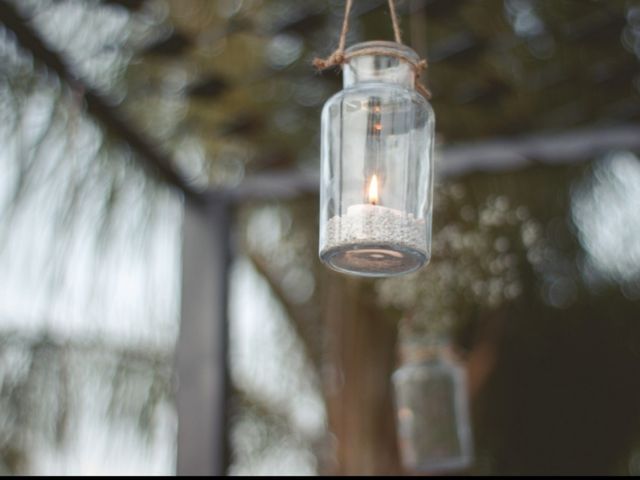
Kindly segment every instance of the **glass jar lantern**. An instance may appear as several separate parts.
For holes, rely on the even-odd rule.
[[[464,470],[473,464],[473,448],[465,373],[462,367],[449,358],[443,345],[431,345],[405,348],[405,362],[393,375],[400,457],[405,471],[419,473],[441,473]]]
[[[414,271],[428,262],[430,257],[433,173],[434,113],[429,103],[415,88],[416,77],[413,64],[417,64],[419,57],[409,47],[393,42],[375,41],[356,44],[347,50],[343,73],[344,89],[327,101],[322,112],[320,211],[320,259],[330,267],[341,272],[372,277],[394,276]]]

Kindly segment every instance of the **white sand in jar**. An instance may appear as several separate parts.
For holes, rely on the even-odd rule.
[[[328,221],[326,227],[326,239],[324,251],[336,248],[351,246],[359,244],[367,245],[376,244],[401,247],[420,251],[426,255],[425,247],[426,243],[426,226],[423,219],[417,219],[411,214],[405,214],[397,210],[375,205],[356,205],[349,208],[346,215],[340,216],[335,216]]]

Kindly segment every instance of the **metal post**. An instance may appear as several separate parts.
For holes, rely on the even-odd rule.
[[[227,387],[228,383],[227,352],[228,334],[227,311],[228,278],[230,258],[231,204],[224,198],[219,198],[203,206],[190,202],[185,202],[183,234],[183,264],[181,324],[177,350],[177,372],[178,376],[177,403],[178,418],[177,475],[225,475],[227,465]]]

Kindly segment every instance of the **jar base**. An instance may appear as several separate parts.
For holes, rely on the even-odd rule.
[[[409,273],[417,270],[427,263],[427,257],[424,251],[405,246],[377,243],[353,243],[338,246],[323,250],[320,254],[321,260],[331,268],[342,273],[368,277],[390,277]]]

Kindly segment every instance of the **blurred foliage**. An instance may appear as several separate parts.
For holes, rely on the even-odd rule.
[[[173,431],[173,347],[177,333],[178,275],[167,276],[178,265],[175,238],[179,227],[179,200],[154,179],[145,175],[128,145],[107,135],[84,108],[82,88],[72,88],[38,66],[37,60],[16,45],[12,33],[0,28],[0,133],[2,176],[0,180],[0,253],[1,282],[0,377],[0,470],[6,474],[135,472],[168,472],[175,461],[165,453],[175,447],[163,437]],[[106,90],[118,78],[128,57],[119,53],[130,25],[128,16],[101,7],[97,2],[23,2],[13,2],[28,16],[39,31],[67,56],[77,73],[96,88]],[[121,463],[108,465],[109,460],[119,455]],[[145,459],[156,465],[139,466]]]
[[[532,472],[539,468],[581,464],[588,472],[622,472],[631,443],[637,436],[637,385],[632,367],[637,365],[637,276],[616,277],[616,267],[604,274],[585,239],[590,225],[580,225],[580,207],[572,206],[572,190],[594,199],[604,172],[595,167],[567,166],[491,175],[477,174],[443,183],[437,187],[432,265],[412,277],[379,282],[352,282],[394,322],[399,320],[402,341],[445,335],[452,331],[469,358],[495,323],[502,336],[491,343],[497,366],[477,390],[477,425],[481,473]],[[317,75],[310,67],[312,57],[328,53],[336,43],[343,3],[284,0],[98,0],[88,1],[16,0],[12,1],[54,50],[60,51],[82,83],[101,92],[131,124],[168,153],[196,187],[235,186],[254,172],[316,168],[319,108],[341,83],[334,71]],[[572,0],[408,0],[397,1],[407,43],[430,60],[427,82],[433,92],[440,142],[454,142],[595,124],[635,122],[640,118],[640,6],[633,0],[579,2]],[[71,88],[37,67],[37,59],[17,48],[10,32],[0,29],[0,136],[6,154],[1,231],[6,245],[16,244],[16,226],[36,209],[51,221],[50,247],[29,264],[30,284],[45,281],[53,289],[73,289],[63,281],[76,243],[86,244],[86,231],[105,261],[94,264],[101,272],[125,247],[138,247],[131,256],[152,263],[148,239],[160,234],[156,222],[177,223],[174,198],[139,170],[130,148],[105,134],[84,111],[82,88]],[[144,315],[131,314],[147,333],[115,336],[137,352],[135,358],[118,343],[57,341],[45,336],[3,338],[2,355],[9,358],[2,373],[0,446],[4,472],[28,472],[31,440],[64,443],[74,408],[75,382],[99,375],[110,419],[136,422],[140,432],[152,432],[157,406],[171,397],[170,359],[177,328],[175,306],[160,292],[177,290],[176,272],[154,271],[141,304],[148,308]],[[316,200],[305,198],[293,202],[244,206],[237,227],[243,251],[281,304],[285,320],[301,342],[289,341],[287,348],[307,360],[294,364],[320,394],[324,379],[336,373],[326,366],[326,335],[321,320],[327,301],[327,285],[337,280],[317,262]],[[290,416],[245,384],[238,385],[232,435],[236,457],[232,472],[259,471],[257,458],[290,458],[301,472],[322,468],[328,446],[312,435],[302,435]],[[392,37],[384,0],[357,1],[348,42]],[[567,454],[552,465],[530,458],[545,444]],[[595,437],[616,440],[581,450],[585,442]],[[96,335],[91,306],[82,325]],[[537,437],[518,435],[538,425]],[[638,453],[631,457],[630,470],[637,473]],[[91,287],[104,295],[104,281]],[[582,212],[599,206],[586,202]],[[170,277],[166,291],[157,286]],[[606,399],[599,391],[617,394]],[[107,309],[111,296],[98,309]]]
[[[29,336],[22,333],[4,331],[0,337],[0,355],[2,367],[0,371],[0,439],[0,469],[5,474],[33,472],[33,463],[39,460],[32,457],[37,450],[61,448],[76,437],[84,422],[78,411],[95,416],[95,423],[102,417],[111,425],[134,426],[148,442],[158,435],[159,407],[171,403],[173,387],[171,361],[166,352],[134,349],[125,350],[102,343],[74,342],[61,342],[50,336]],[[90,396],[105,396],[101,401]]]
[[[507,473],[633,473],[633,439],[640,438],[640,382],[634,372],[640,359],[640,331],[638,327],[640,263],[629,255],[624,276],[593,265],[595,251],[579,237],[582,225],[574,216],[594,182],[604,184],[611,178],[610,193],[616,194],[617,163],[633,157],[633,171],[626,171],[631,179],[640,171],[638,158],[624,151],[584,165],[534,167],[517,172],[468,175],[436,186],[433,255],[430,265],[414,275],[380,281],[356,280],[391,321],[400,318],[401,345],[428,345],[436,337],[452,337],[459,353],[470,362],[470,389],[474,406],[478,459],[473,472],[486,474]],[[289,315],[296,331],[314,323],[327,306],[322,299],[328,283],[336,281],[332,274],[306,265],[316,241],[315,201],[247,208],[244,230],[250,254],[257,256],[281,301],[287,304],[292,293],[281,287],[291,268],[316,272],[314,295],[304,295]],[[301,337],[311,339],[310,351],[322,350],[332,332]],[[592,220],[599,223],[619,214],[621,206],[608,201],[609,210]],[[318,373],[324,382],[332,360],[321,354]],[[624,252],[624,229],[610,235],[621,240],[609,247]],[[625,228],[635,231],[640,221],[628,215]],[[268,230],[260,217],[266,208],[271,212]]]
[[[64,51],[89,84],[109,94],[139,129],[167,150],[195,185],[235,185],[252,172],[293,167],[316,169],[319,109],[327,98],[339,88],[340,78],[333,71],[317,75],[309,65],[314,56],[327,53],[336,42],[343,2],[193,0],[176,2],[155,0],[137,3],[93,2],[79,9],[71,2],[27,2],[35,23],[53,45]],[[435,94],[433,104],[438,116],[438,132],[442,141],[451,142],[543,130],[550,131],[598,122],[629,122],[640,118],[640,97],[637,66],[640,55],[640,29],[637,3],[626,0],[597,1],[585,6],[573,0],[488,0],[483,2],[438,0],[406,0],[397,2],[407,42],[431,61],[427,80]],[[369,39],[392,37],[384,1],[356,2],[348,44]],[[54,27],[57,16],[72,14],[79,28],[108,30],[109,43],[101,45],[93,38],[71,43]],[[108,71],[95,70],[96,56],[109,66]],[[99,22],[101,15],[113,17],[111,22]],[[73,47],[90,41],[89,48]]]
[[[469,192],[467,183],[453,182],[440,187],[436,193],[437,205],[434,215],[436,222],[434,230],[432,249],[433,260],[427,269],[411,276],[381,282],[377,284],[381,306],[392,306],[410,316],[411,312],[420,311],[427,321],[412,323],[411,330],[405,334],[412,339],[446,336],[453,326],[479,309],[491,309],[516,298],[522,293],[524,285],[520,274],[521,262],[527,259],[527,251],[537,251],[541,227],[531,218],[527,204],[511,205],[509,197],[501,193],[484,195],[474,190]]]

